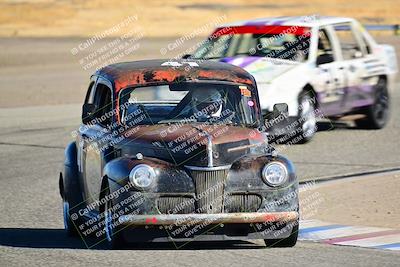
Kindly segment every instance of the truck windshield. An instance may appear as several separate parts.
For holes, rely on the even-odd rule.
[[[310,34],[309,29],[304,27],[274,26],[266,26],[254,29],[246,26],[247,27],[233,27],[225,31],[220,35],[214,33],[195,52],[191,58],[200,59],[210,59],[230,57],[241,56],[248,56],[263,57],[295,61],[300,62],[307,60],[309,51],[310,39]],[[216,32],[221,32],[225,29],[221,29]]]
[[[121,117],[121,121],[126,124],[143,124],[183,123],[202,122],[214,124],[224,124],[237,125],[249,127],[257,127],[260,122],[259,108],[257,103],[257,99],[250,87],[246,85],[238,85],[215,83],[188,83],[186,82],[167,85],[141,87],[135,88],[128,88],[121,91],[119,103]]]

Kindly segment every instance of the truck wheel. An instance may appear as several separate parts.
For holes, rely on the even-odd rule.
[[[75,236],[73,237],[79,236],[78,230],[77,230],[72,221],[70,217],[71,211],[70,213],[70,207],[68,202],[64,200],[63,203],[63,212],[64,224],[64,228],[66,231],[68,236]]]
[[[115,222],[115,218],[113,218],[114,214],[112,200],[110,199],[105,203],[104,208],[104,217],[103,215],[104,221],[104,231],[106,243],[107,248],[112,249],[117,249],[121,248],[126,244],[121,236],[121,232],[118,230],[118,226]],[[109,190],[110,189],[106,190],[106,196],[110,194]]]
[[[316,132],[316,115],[315,102],[315,98],[306,92],[301,92],[299,99],[299,115],[298,120],[299,126],[296,131],[299,141],[297,143],[303,144],[308,142],[312,139]]]
[[[365,114],[365,118],[355,121],[356,126],[361,129],[381,129],[386,125],[389,118],[389,95],[386,81],[383,79],[379,79],[378,83],[375,86],[375,99],[374,104],[364,109],[363,114]]]
[[[281,239],[264,239],[265,245],[268,247],[292,247],[296,245],[298,237],[299,224],[298,220],[295,226],[293,226],[292,231],[289,237]]]
[[[75,142],[70,142],[67,146],[65,150],[65,161],[69,163],[64,165],[64,171],[60,172],[59,179],[59,187],[60,193],[63,203],[63,207],[64,227],[68,235],[72,236],[76,236],[80,235],[79,227],[85,223],[85,218],[79,215],[79,210],[84,208],[84,201],[79,180],[79,175],[77,163],[77,150]]]
[[[61,172],[60,174],[59,182],[60,186],[60,192],[62,196],[63,204],[63,214],[64,228],[66,231],[68,236],[72,236],[74,237],[79,236],[79,233],[77,227],[77,222],[74,223],[71,218],[71,214],[77,213],[71,209],[71,206],[69,200],[73,196],[67,192],[64,191],[63,184],[63,178]]]

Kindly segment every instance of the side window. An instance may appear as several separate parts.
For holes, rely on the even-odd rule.
[[[335,31],[340,43],[341,48],[343,57],[344,60],[348,60],[361,57],[363,55],[362,48],[360,44],[359,40],[355,32],[351,23],[347,23],[343,24],[339,24],[334,26]]]
[[[93,81],[91,81],[88,88],[85,99],[85,103],[93,103],[93,99],[94,87],[93,89],[95,82]]]
[[[107,86],[101,83],[98,83],[95,91],[94,100],[94,104],[96,105],[97,109],[95,116],[95,117],[99,119],[97,120],[101,125],[106,126],[110,124],[111,124],[112,118],[112,112],[111,89]]]
[[[318,49],[317,56],[324,54],[329,54],[333,56],[333,52],[331,42],[325,29],[321,29],[319,30]]]
[[[335,54],[333,51],[332,43],[331,42],[330,37],[326,29],[323,28],[319,30],[318,35],[317,59],[317,65],[320,65],[330,63],[334,61],[335,59]]]

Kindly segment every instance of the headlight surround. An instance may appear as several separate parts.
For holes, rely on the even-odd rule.
[[[129,179],[130,181],[135,187],[140,188],[146,188],[150,186],[153,182],[156,176],[156,174],[154,170],[151,166],[144,164],[139,164],[132,169],[129,175]]]
[[[283,184],[287,181],[288,177],[288,171],[286,167],[283,163],[275,161],[271,162],[264,166],[263,170],[262,171],[262,177],[265,183],[269,185],[274,187],[279,186]]]

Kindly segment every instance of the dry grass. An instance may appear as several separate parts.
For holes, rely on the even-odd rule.
[[[186,34],[220,17],[225,17],[227,22],[244,19],[273,16],[318,14],[325,15],[354,17],[365,23],[399,23],[400,6],[396,0],[356,0],[352,1],[342,0],[327,1],[323,0],[312,0],[302,2],[293,0],[284,1],[258,0],[220,0],[217,5],[198,0],[179,1],[175,0],[167,1],[158,0],[136,1],[120,0],[116,1],[108,0],[87,0],[83,1],[73,0],[58,1],[54,0],[0,0],[0,36],[28,36],[45,37],[56,36],[91,36],[113,26],[129,16],[138,15],[140,19],[135,23],[144,29],[146,36],[180,36]],[[129,31],[127,26],[115,35]],[[212,27],[205,31],[199,35],[207,35]]]

